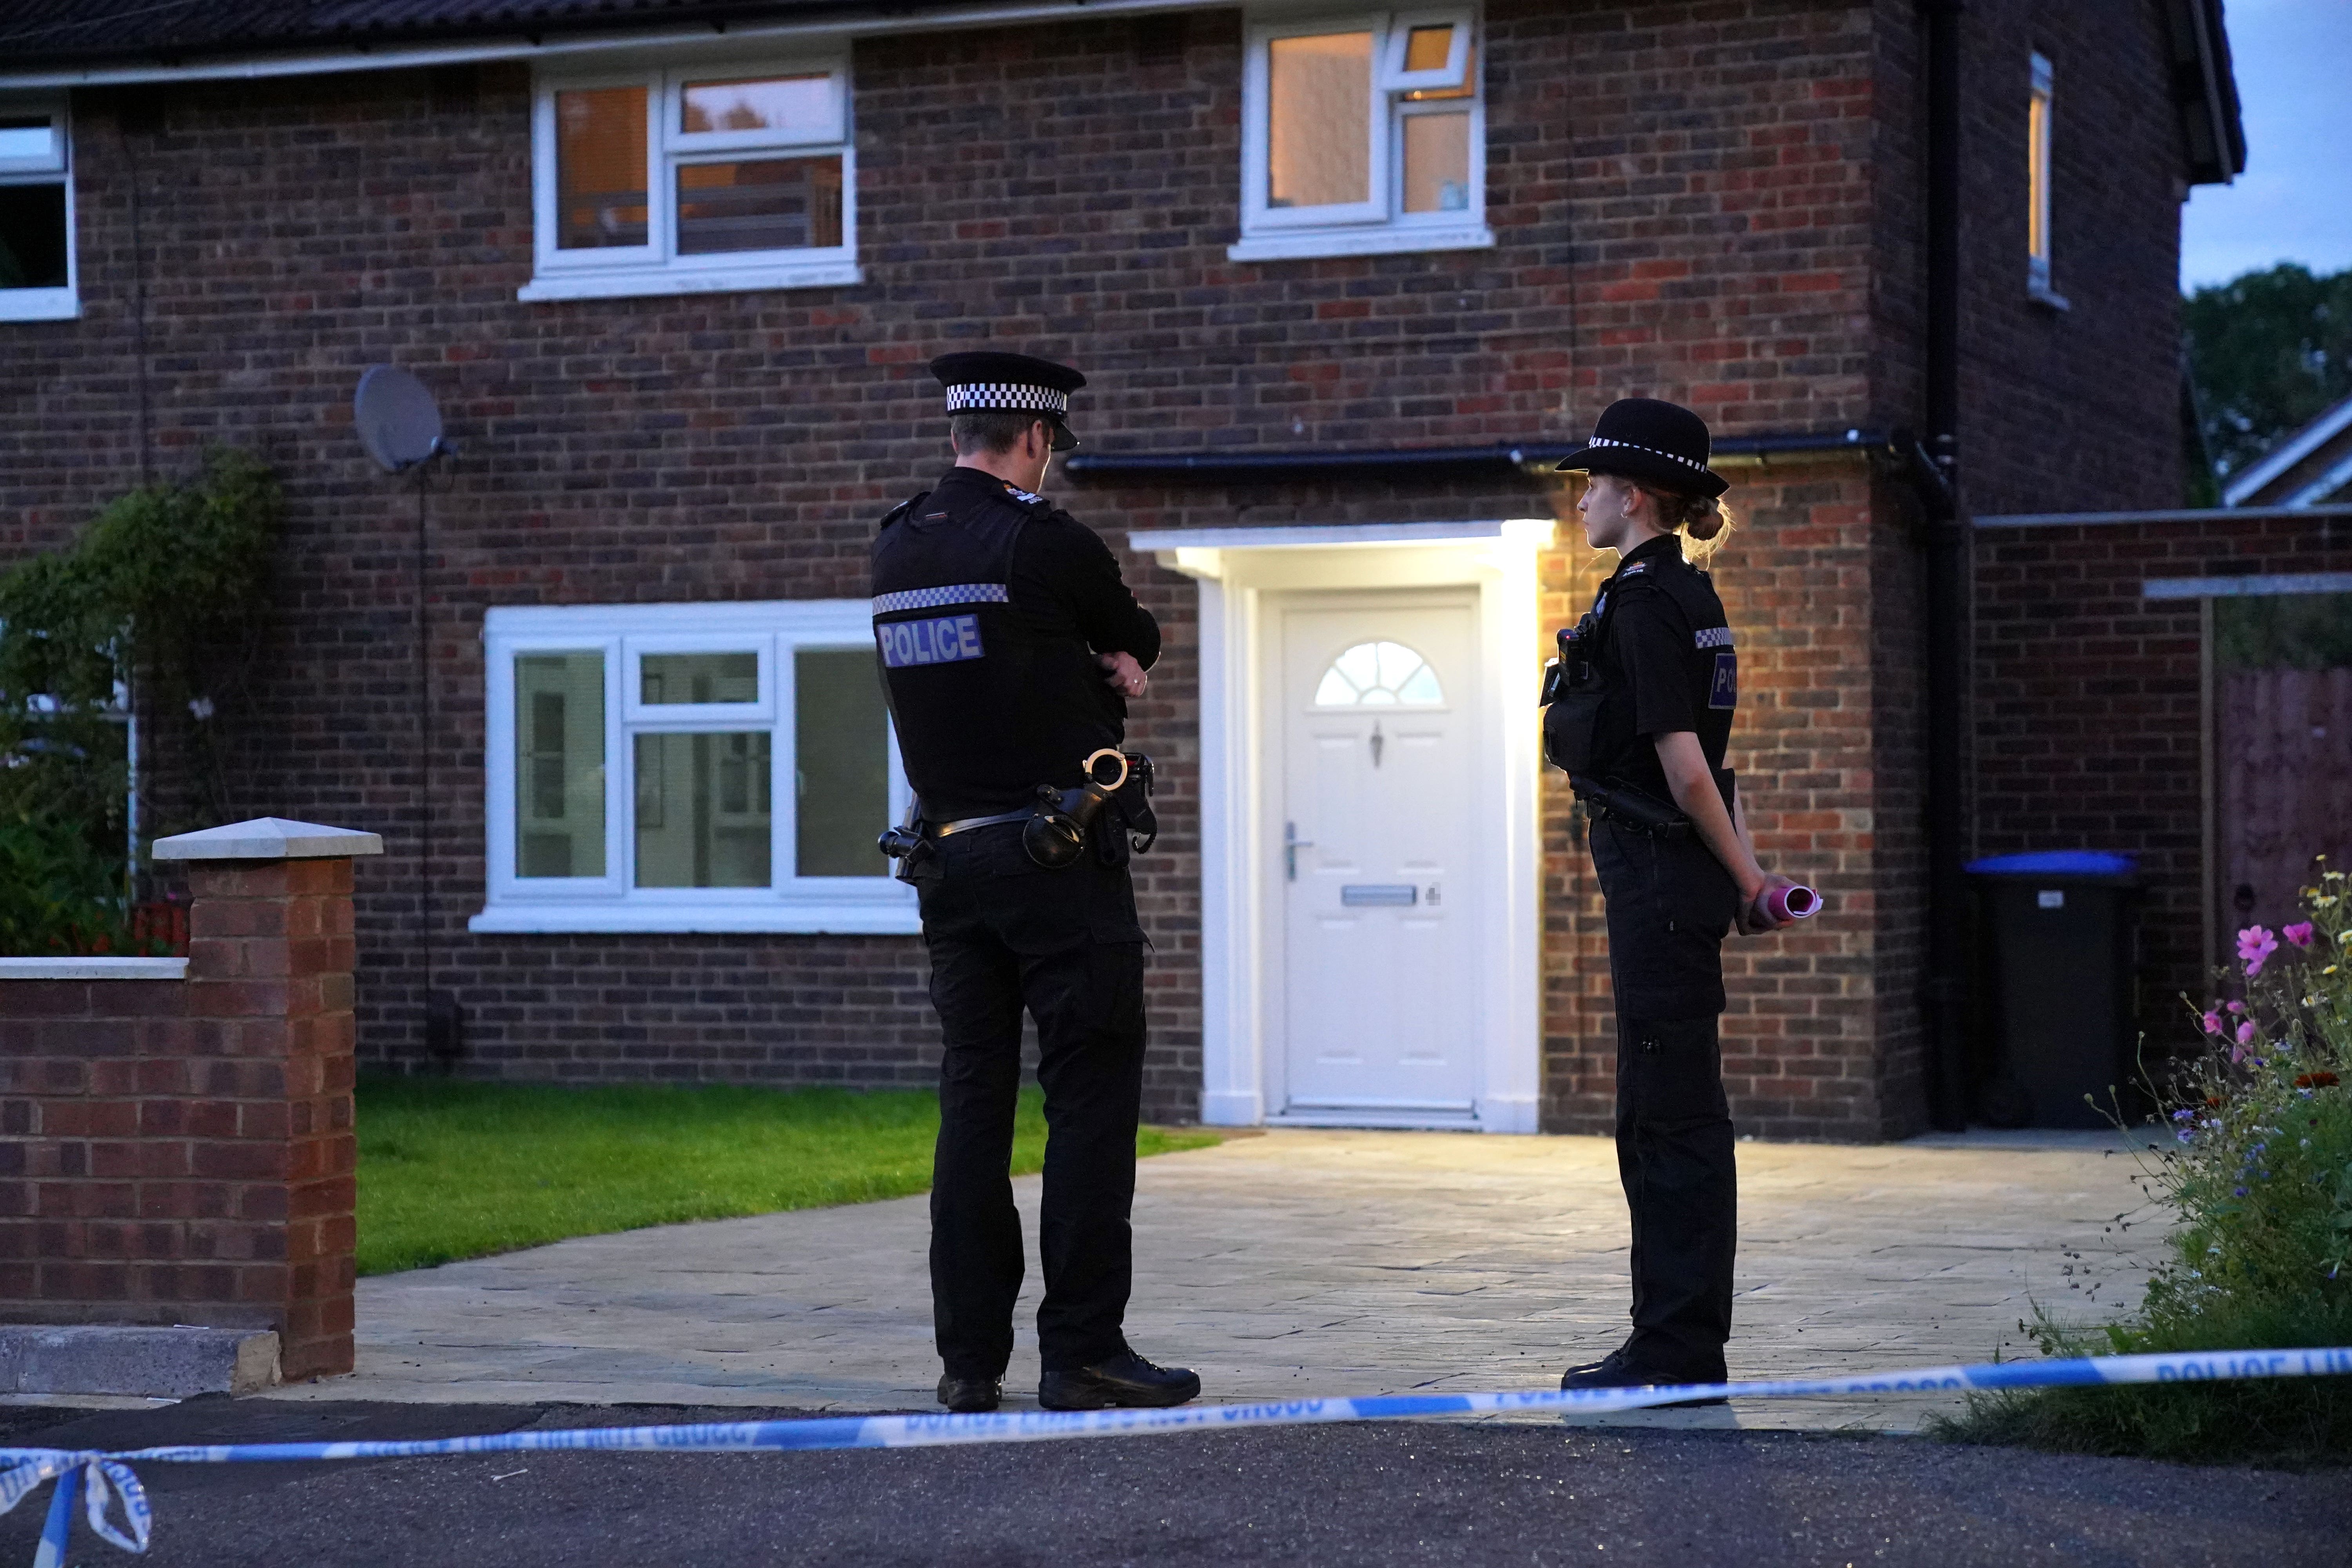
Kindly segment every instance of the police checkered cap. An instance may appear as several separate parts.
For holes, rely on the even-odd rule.
[[[949,414],[979,410],[1003,410],[1064,416],[1068,412],[1068,394],[1048,387],[1012,383],[961,383],[946,386],[946,407]]]
[[[1070,367],[1030,355],[992,351],[968,351],[941,355],[930,363],[930,371],[945,388],[946,408],[950,415],[967,411],[995,410],[1031,413],[1059,420],[1069,412],[1069,395],[1086,384],[1085,375]]]

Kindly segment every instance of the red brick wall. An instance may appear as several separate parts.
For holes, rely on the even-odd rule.
[[[2147,579],[2352,570],[2352,533],[2341,518],[1980,530],[1978,534],[1976,855],[2074,847],[2136,852],[2149,895],[2142,916],[2141,1025],[2158,1049],[2179,1037],[2179,994],[2205,991],[2201,753],[2205,742],[2200,669],[2200,605],[2195,600],[2147,601],[2142,592]]]
[[[43,1322],[187,1323],[278,1330],[283,1373],[291,1380],[352,1369],[354,1184],[352,863],[339,859],[196,865],[185,981],[0,981],[0,1318]]]
[[[353,823],[383,832],[390,855],[360,904],[362,1055],[379,1063],[416,1058],[426,968],[467,1007],[467,1070],[517,1076],[915,1082],[935,1057],[911,939],[472,937],[482,883],[481,619],[490,605],[860,595],[870,521],[941,461],[929,354],[989,339],[1070,358],[1096,376],[1078,426],[1096,449],[1435,444],[1577,436],[1610,398],[1640,392],[1690,401],[1727,434],[1916,421],[1908,374],[1916,266],[1909,7],[1896,0],[1558,5],[1499,0],[1486,7],[1490,250],[1237,265],[1240,12],[867,39],[855,47],[863,287],[524,306],[530,250],[528,73],[514,66],[142,89],[128,128],[106,94],[77,96],[84,319],[9,329],[0,375],[0,557],[52,542],[138,472],[141,399],[166,468],[215,437],[255,445],[281,467],[293,505],[265,658],[247,692],[223,694],[233,811]],[[1833,547],[1769,522],[1726,560],[1834,615],[1864,686],[1821,693],[1837,713],[1884,712],[1884,739],[1840,733],[1807,796],[1845,830],[1899,837],[1909,634],[1894,613],[1913,574],[1898,501],[1864,497],[1851,477],[1778,489],[1759,515],[1835,518]],[[1192,1115],[1200,1070],[1193,590],[1132,558],[1129,575],[1168,627],[1170,655],[1133,736],[1167,763],[1164,849],[1141,872],[1154,958],[1150,1113]],[[465,454],[432,501],[431,900],[425,900],[412,623],[413,493],[366,466],[342,412],[361,366],[404,362],[433,384]],[[1534,481],[1069,490],[1074,510],[1098,528],[1523,516],[1555,504]],[[1878,836],[1846,871],[1895,925],[1777,985],[1819,986],[1816,966],[1859,963],[1876,977],[1836,999],[1879,1033],[1881,1087],[1799,1092],[1759,1054],[1754,1106],[1770,1125],[1861,1135],[1900,1125],[1908,1023],[1889,970],[1916,895],[1876,883],[1902,861]],[[1841,1044],[1830,1084],[1869,1053]]]

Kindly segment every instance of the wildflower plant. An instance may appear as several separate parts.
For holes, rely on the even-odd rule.
[[[2185,1000],[2200,1053],[2156,1092],[2163,1110],[2142,1144],[2143,1184],[2174,1225],[2138,1311],[2128,1320],[2087,1331],[2043,1315],[2033,1331],[2045,1353],[2067,1355],[2293,1348],[2352,1344],[2352,880],[2324,864],[2315,886],[2303,889],[2304,919],[2275,931],[2255,924],[2236,934],[2237,963],[2216,972],[2216,995]],[[1972,1398],[1969,1415],[1944,1426],[1949,1437],[2173,1458],[2339,1458],[2352,1452],[2352,1392],[2340,1378],[2134,1389],[2067,1388]]]

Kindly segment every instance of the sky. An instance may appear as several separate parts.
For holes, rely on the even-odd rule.
[[[2225,13],[2248,147],[2248,167],[2232,184],[2195,186],[2183,217],[2181,287],[2189,290],[2291,259],[2321,273],[2352,268],[2352,92],[2346,84],[2352,68],[2352,0],[2225,0]]]

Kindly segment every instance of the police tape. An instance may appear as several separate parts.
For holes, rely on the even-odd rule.
[[[1854,1375],[1606,1389],[1383,1395],[1162,1409],[865,1416],[518,1432],[446,1439],[245,1444],[99,1451],[0,1447],[0,1515],[53,1478],[58,1481],[34,1568],[61,1568],[77,1500],[91,1531],[127,1552],[144,1552],[152,1534],[152,1510],[131,1463],[195,1464],[439,1458],[556,1451],[734,1453],[912,1447],[1038,1441],[1423,1417],[1559,1412],[1564,1416],[1631,1411],[1692,1401],[1991,1391],[2067,1385],[2172,1384],[2352,1375],[2352,1347],[2119,1356],[1958,1365]]]

